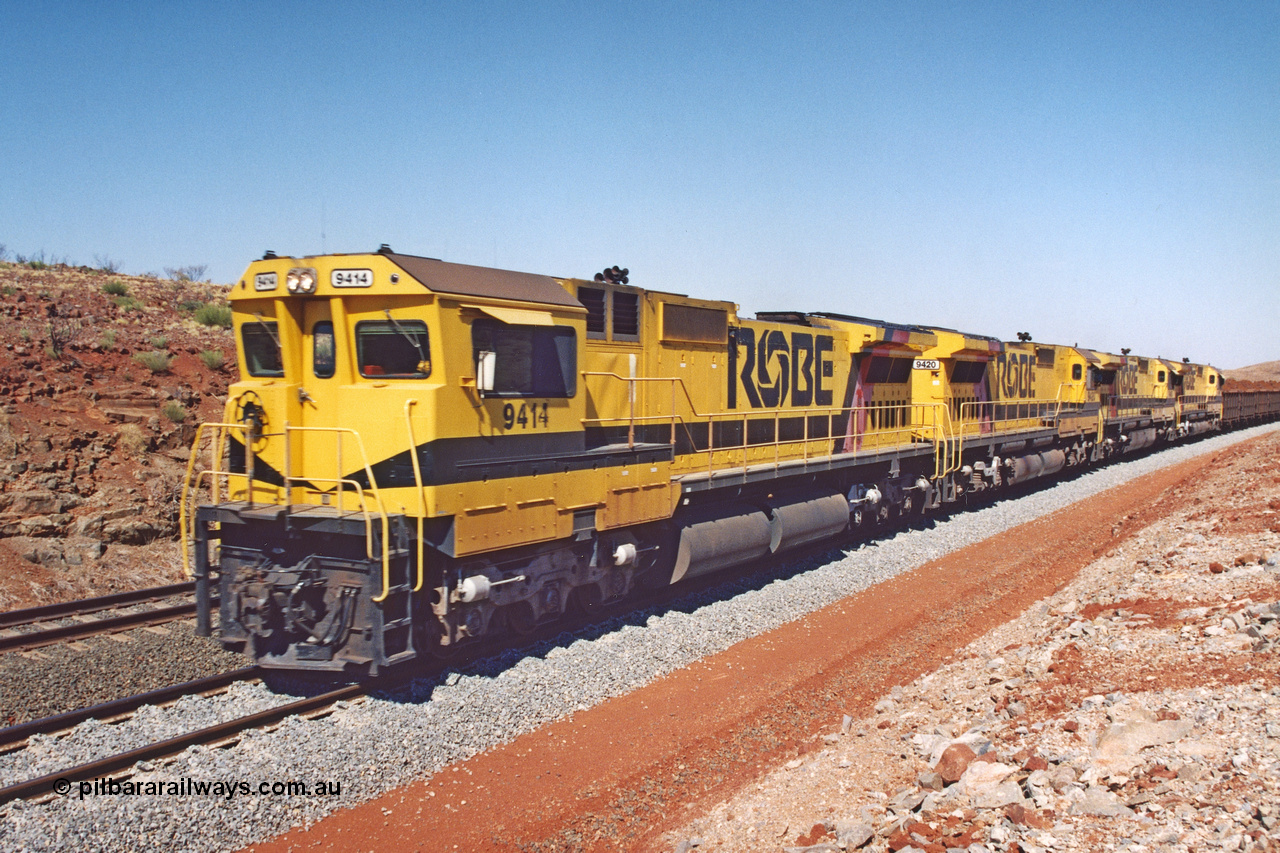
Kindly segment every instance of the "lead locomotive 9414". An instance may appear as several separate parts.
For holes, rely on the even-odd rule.
[[[636,588],[672,584],[862,527],[869,527],[1118,455],[1276,415],[1280,394],[1224,395],[1221,373],[1212,366],[992,337],[827,313],[776,312],[741,318],[735,304],[633,287],[616,269],[591,281],[479,268],[383,250],[376,253],[296,258],[269,256],[252,264],[230,293],[240,379],[231,387],[223,421],[199,427],[182,504],[184,548],[197,582],[201,631],[210,631],[216,582],[221,641],[269,668],[366,675],[487,638],[525,635],[575,609],[589,613],[623,600]]]

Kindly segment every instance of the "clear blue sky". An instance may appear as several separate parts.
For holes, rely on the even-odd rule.
[[[14,251],[91,264],[96,254],[122,261],[127,273],[206,263],[215,281],[231,281],[267,248],[290,254],[372,250],[385,241],[401,252],[534,272],[587,277],[614,263],[631,268],[633,284],[737,301],[744,310],[825,310],[956,327],[1009,339],[1023,329],[1044,340],[1214,362],[1225,368],[1280,358],[1280,2],[756,3],[55,3],[0,1],[0,242]]]

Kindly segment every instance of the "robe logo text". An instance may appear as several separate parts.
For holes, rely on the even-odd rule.
[[[751,408],[802,407],[828,407],[832,405],[833,393],[829,380],[834,375],[833,338],[828,335],[761,329],[739,327],[729,330],[727,408],[736,409],[739,405],[739,392]]]

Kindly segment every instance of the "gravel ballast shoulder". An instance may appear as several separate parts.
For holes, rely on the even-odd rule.
[[[902,572],[1144,474],[1270,431],[1268,426],[1214,438],[1112,466],[1027,495],[853,549],[832,561],[816,560],[762,585],[758,580],[727,583],[639,621],[635,616],[592,631],[592,639],[569,639],[518,660],[498,659],[432,682],[418,682],[398,692],[347,705],[319,720],[290,719],[270,733],[250,732],[235,749],[192,749],[165,765],[141,770],[129,781],[190,787],[190,781],[245,783],[251,789],[277,782],[339,782],[342,791],[336,796],[274,796],[251,793],[78,796],[78,791],[42,806],[15,803],[0,811],[0,848],[46,850],[77,848],[108,850],[157,849],[232,850],[361,801],[581,709],[636,688],[668,672],[785,623]],[[248,713],[265,690],[246,686],[227,699],[185,699],[181,711],[192,719],[211,712],[203,706],[244,704],[236,709]],[[163,737],[175,718],[171,713],[145,714],[116,728],[119,737]],[[29,760],[48,773],[57,746]],[[90,722],[88,735],[75,732],[65,745],[99,741]],[[0,773],[18,772],[17,756]]]
[[[216,641],[195,635],[193,623],[178,622],[151,629],[136,629],[120,635],[91,637],[74,646],[54,644],[26,654],[11,653],[0,656],[0,722],[6,725],[17,724],[244,667],[244,656],[223,650]]]

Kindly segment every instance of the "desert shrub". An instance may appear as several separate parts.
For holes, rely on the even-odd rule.
[[[11,285],[4,285],[0,287],[0,295],[9,296],[15,295],[17,293],[17,289]]]
[[[175,473],[156,472],[156,476],[149,477],[143,487],[149,504],[155,507],[158,516],[175,524],[180,518],[183,476]]]
[[[133,358],[136,362],[145,367],[152,373],[167,372],[172,362],[172,356],[165,352],[154,351],[134,354]]]
[[[38,254],[28,256],[19,254],[14,257],[19,265],[24,265],[33,270],[46,270],[53,266],[42,249]]]
[[[102,286],[102,292],[108,295],[117,296],[128,296],[128,288],[126,284],[117,280],[112,280]]]
[[[30,329],[22,328],[19,332],[20,339],[24,342],[30,342],[32,335]]]
[[[110,349],[114,347],[116,342],[116,332],[112,329],[108,329],[102,333],[99,339],[100,346],[104,349]]]
[[[49,340],[49,346],[47,350],[53,358],[60,358],[65,349],[78,335],[81,329],[80,321],[69,319],[56,319],[46,324],[46,330]]]
[[[161,410],[165,417],[175,423],[182,423],[187,416],[187,411],[177,400],[168,400],[163,405]]]
[[[198,356],[200,360],[205,366],[211,370],[217,370],[221,368],[225,362],[225,356],[223,352],[218,350],[207,350],[199,352]]]
[[[230,328],[232,324],[232,312],[229,305],[207,304],[195,311],[194,318],[196,322],[206,326],[224,328]]]
[[[150,338],[149,341],[152,347],[156,350],[163,350],[167,348],[169,343],[167,337],[163,335],[157,335]]]
[[[173,268],[165,267],[164,270],[167,277],[174,281],[183,282],[198,282],[204,280],[208,267],[207,263],[200,265],[191,265]]]
[[[189,314],[193,314],[207,303],[203,302],[205,301],[193,299],[182,300],[178,305],[178,310],[183,313]]]
[[[122,263],[105,255],[100,255],[94,254],[94,261],[96,269],[113,274],[121,272]]]
[[[137,424],[127,423],[121,425],[117,431],[118,444],[127,455],[135,457],[141,456],[148,449],[149,443],[148,437]]]
[[[117,307],[123,312],[128,312],[141,311],[143,307],[143,303],[133,296],[118,296],[113,300]]]

